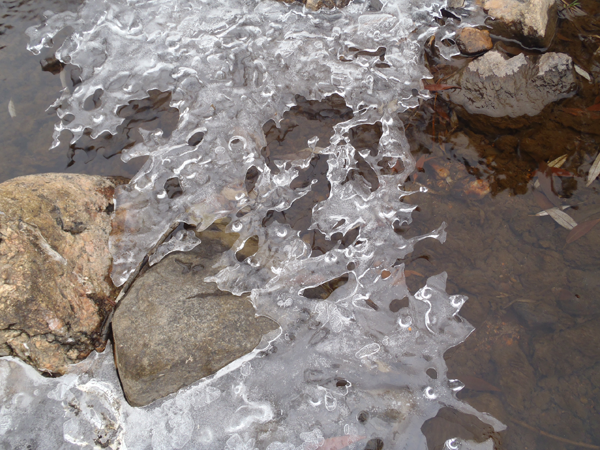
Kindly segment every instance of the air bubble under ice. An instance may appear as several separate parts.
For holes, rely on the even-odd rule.
[[[148,155],[146,164],[128,185],[119,187],[116,196],[116,215],[121,233],[110,238],[114,264],[112,278],[118,286],[130,281],[147,255],[155,263],[172,251],[188,250],[197,243],[193,232],[181,231],[162,242],[182,222],[202,231],[218,219],[227,218],[240,239],[219,260],[220,272],[208,280],[235,294],[249,293],[258,313],[274,318],[282,328],[264,339],[256,350],[213,375],[145,408],[133,408],[124,400],[109,350],[84,361],[61,379],[44,379],[26,365],[9,358],[0,361],[3,405],[0,411],[0,435],[14,446],[29,442],[42,449],[102,447],[140,449],[314,450],[321,448],[363,449],[370,439],[382,439],[386,449],[426,449],[421,426],[445,405],[473,415],[500,431],[504,425],[456,399],[456,380],[447,380],[443,353],[466,338],[473,328],[457,315],[466,298],[445,293],[445,273],[430,278],[422,289],[411,295],[406,285],[403,264],[397,265],[424,238],[445,239],[445,224],[427,234],[408,239],[394,232],[393,223],[410,223],[414,206],[401,200],[414,192],[404,190],[404,182],[416,167],[396,113],[417,104],[422,78],[430,76],[422,62],[422,45],[428,37],[441,31],[431,16],[440,14],[441,3],[429,0],[352,1],[346,8],[316,11],[271,0],[143,0],[88,1],[78,12],[49,15],[44,25],[29,30],[32,52],[39,52],[64,27],[74,30],[57,52],[57,59],[81,67],[81,82],[71,94],[66,89],[55,105],[60,119],[68,115],[74,120],[60,122],[55,129],[55,146],[63,130],[71,131],[73,143],[89,128],[93,136],[117,131],[119,107],[148,96],[149,89],[172,92],[171,106],[180,110],[179,124],[168,138],[159,132],[142,132],[144,140],[123,152],[123,160]],[[336,125],[330,142],[307,141],[308,156],[278,166],[279,172],[273,173],[259,152],[267,144],[261,127],[269,120],[280,121],[298,95],[319,101],[336,93],[353,109],[353,118]],[[292,181],[316,151],[327,156],[330,197],[314,206],[311,228],[330,236],[360,228],[356,244],[315,256],[294,228],[277,222],[262,226],[267,211],[283,211],[311,190],[290,188]],[[352,127],[380,122],[383,132],[376,155],[361,155],[378,175],[380,186],[373,192],[364,181],[346,177],[358,164],[348,134]],[[325,300],[308,300],[301,292],[344,275],[349,279]],[[258,237],[258,252],[240,263],[234,255],[250,237]],[[491,440],[478,444],[453,440],[446,442],[446,448],[493,448]],[[176,178],[183,192],[174,199],[165,194],[165,181]],[[254,165],[260,176],[251,192],[245,191],[245,174]],[[86,111],[84,102],[102,88],[102,105]],[[385,159],[390,166],[399,163],[400,174],[383,175],[378,164]],[[408,297],[408,306],[390,315],[389,302]],[[204,135],[199,144],[189,145],[191,136]],[[426,376],[428,369],[436,370],[437,379]]]

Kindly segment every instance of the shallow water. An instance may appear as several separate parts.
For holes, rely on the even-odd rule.
[[[539,117],[515,124],[469,121],[453,115],[452,108],[440,99],[423,101],[417,112],[410,110],[402,115],[415,160],[424,154],[433,156],[405,186],[411,191],[423,184],[431,190],[428,194],[416,194],[404,200],[419,206],[413,214],[413,222],[396,230],[401,236],[414,237],[428,233],[444,220],[448,225],[448,238],[443,246],[434,240],[420,241],[405,259],[408,290],[415,293],[429,276],[448,271],[448,293],[469,295],[461,314],[477,328],[464,343],[446,353],[449,378],[461,378],[467,387],[457,395],[480,410],[486,411],[509,426],[495,438],[495,449],[575,448],[576,443],[600,445],[599,403],[600,395],[596,380],[600,379],[598,320],[600,309],[597,292],[600,284],[598,255],[594,250],[600,243],[600,229],[595,229],[570,245],[565,243],[567,232],[549,218],[532,216],[541,209],[535,202],[532,176],[540,161],[549,161],[567,152],[569,158],[563,167],[577,175],[572,178],[554,177],[554,188],[564,204],[575,205],[569,212],[578,222],[599,216],[598,180],[586,189],[585,177],[598,148],[598,131],[593,114],[574,115],[564,108],[582,109],[594,103],[598,87],[584,84],[579,96],[548,107]],[[50,171],[65,171],[130,176],[140,167],[128,167],[115,157],[106,159],[94,149],[107,146],[81,142],[77,151],[63,146],[47,153],[55,115],[42,112],[56,97],[61,85],[57,75],[40,71],[36,58],[27,54],[22,30],[36,20],[24,13],[1,39],[14,35],[0,51],[3,74],[11,73],[11,89],[2,92],[4,105],[12,98],[18,115],[11,120],[6,107],[4,125],[0,130],[7,144],[1,151],[8,165],[2,165],[2,180],[23,174]],[[310,179],[318,180],[296,211],[273,213],[267,220],[290,224],[312,248],[314,256],[327,251],[331,244],[307,228],[306,208],[327,196],[327,185],[322,178],[324,158],[314,157],[310,167],[296,182],[303,188]],[[270,155],[289,155],[304,149],[303,143],[315,134],[326,140],[329,123],[299,113],[280,124],[280,129],[290,126],[285,138],[269,124],[264,127],[268,143],[263,153],[268,165]],[[430,448],[441,448],[446,439],[456,437],[484,441],[490,429],[469,417],[444,409],[423,427]],[[554,48],[569,50],[579,64],[591,73],[597,63],[586,50],[593,38],[580,39],[573,23],[564,21]],[[478,178],[490,184],[491,193],[480,199],[465,194],[466,184]],[[379,131],[375,128],[356,130],[355,148],[370,148]],[[161,112],[159,120],[148,116],[149,128],[169,129],[169,110]],[[372,190],[377,182],[365,165],[361,172],[360,165],[352,177],[364,177]],[[598,34],[598,27],[590,19],[587,34]],[[125,137],[111,154],[128,145]],[[539,432],[554,435],[572,442],[568,444]],[[583,9],[595,7],[591,2],[583,3]],[[339,122],[343,120],[343,111],[338,111]],[[349,232],[339,240],[350,240]]]

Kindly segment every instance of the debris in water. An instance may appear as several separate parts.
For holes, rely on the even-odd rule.
[[[11,118],[15,118],[17,114],[16,115],[16,111],[14,103],[12,99],[10,99],[8,103],[8,111]]]
[[[586,181],[586,186],[588,186],[597,178],[600,173],[600,152],[599,152],[595,159],[595,160],[588,174],[587,183]]]

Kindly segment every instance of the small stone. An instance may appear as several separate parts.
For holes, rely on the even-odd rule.
[[[483,114],[493,117],[517,117],[525,115],[533,116],[539,114],[547,104],[575,95],[576,87],[572,60],[568,55],[560,53],[547,53],[538,58],[528,57],[522,54],[509,59],[497,51],[489,51],[471,62],[463,69],[448,79],[447,84],[460,86],[461,89],[455,89],[444,94],[452,103],[462,106],[469,114]]]
[[[483,7],[493,19],[486,22],[492,27],[493,33],[512,39],[516,39],[526,46],[544,48],[548,47],[555,33],[558,16],[557,2],[553,0],[483,0]]]
[[[173,253],[151,268],[135,281],[127,294],[121,301],[112,322],[117,367],[125,395],[129,403],[135,406],[146,405],[214,373],[255,348],[265,334],[278,328],[278,324],[263,316],[256,317],[253,305],[247,298],[220,291],[215,283],[203,281],[217,272],[213,267],[226,247],[221,242],[211,241],[203,236],[201,245],[189,253]]]
[[[463,28],[456,34],[456,42],[461,53],[468,55],[472,55],[484,52],[492,49],[493,45],[488,30],[480,30],[476,28],[469,28]]]

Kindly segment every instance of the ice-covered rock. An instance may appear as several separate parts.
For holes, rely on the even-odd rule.
[[[16,355],[47,374],[60,375],[66,371],[67,365],[84,359],[93,349],[102,349],[105,344],[104,322],[114,306],[115,288],[108,278],[111,260],[108,244],[113,206],[115,183],[109,179],[97,176],[62,174],[43,174],[16,178],[0,184],[0,356]]]
[[[448,79],[448,84],[460,86],[444,95],[453,103],[462,106],[471,114],[483,114],[493,117],[516,117],[524,115],[532,116],[540,113],[547,104],[575,95],[576,87],[572,60],[568,55],[560,53],[547,53],[538,58],[525,56],[523,53],[509,59],[498,51],[490,51],[474,60],[463,69]]]

